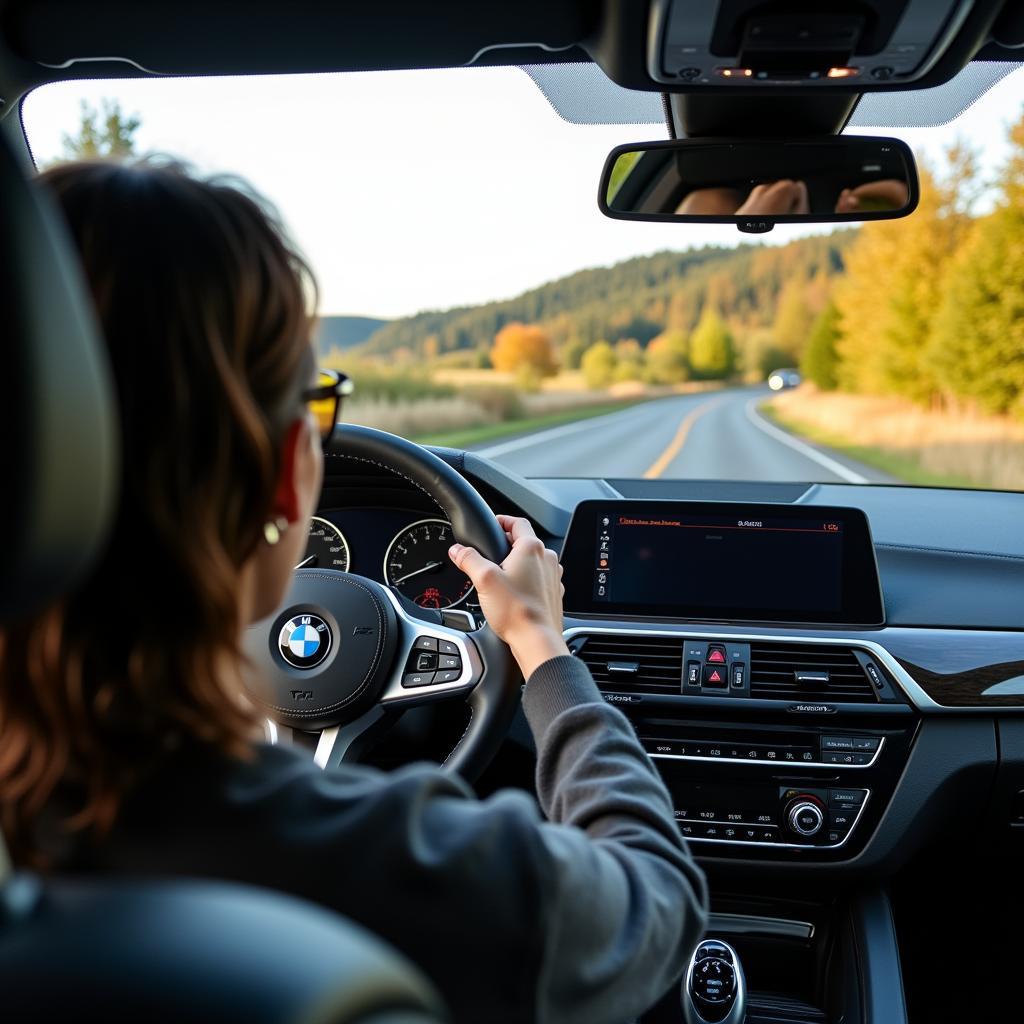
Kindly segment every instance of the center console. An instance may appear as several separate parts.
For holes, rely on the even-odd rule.
[[[606,700],[622,708],[670,789],[680,830],[701,856],[774,862],[836,861],[854,858],[862,851],[891,798],[913,740],[918,721],[901,688],[899,665],[875,639],[885,616],[868,522],[860,510],[826,507],[647,501],[588,501],[577,507],[563,550],[569,649],[587,664]]]
[[[914,682],[886,645],[884,607],[868,521],[859,509],[799,505],[601,500],[578,505],[562,550],[569,650],[586,663],[606,701],[621,708],[667,784],[678,825],[712,882],[712,921],[681,985],[643,1018],[644,1024],[762,1024],[824,1024],[839,1021],[905,1023],[898,953],[886,894],[877,889],[859,892],[835,883],[852,877],[870,881],[872,859],[891,855],[893,829],[881,830],[921,731]],[[907,815],[907,794],[895,816]]]

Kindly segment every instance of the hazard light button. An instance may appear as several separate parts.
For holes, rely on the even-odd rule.
[[[724,665],[708,664],[704,666],[703,677],[703,686],[711,688],[720,688],[725,689],[728,685],[728,676],[727,671]]]
[[[723,665],[727,662],[725,648],[721,646],[712,645],[708,649],[706,660],[709,664],[714,664]]]

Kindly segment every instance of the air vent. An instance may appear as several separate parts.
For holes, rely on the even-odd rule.
[[[755,643],[751,645],[750,694],[753,698],[788,700],[814,700],[877,703],[877,697],[866,674],[852,650],[843,646],[781,643]]]
[[[652,636],[609,634],[597,634],[575,639],[572,646],[575,653],[587,665],[601,690],[629,693],[680,693],[682,680],[683,638]]]

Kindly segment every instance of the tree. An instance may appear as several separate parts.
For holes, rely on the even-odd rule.
[[[975,175],[974,156],[961,146],[948,151],[946,172],[940,179],[925,166],[920,167],[920,198],[917,210],[908,219],[865,223],[847,255],[847,274],[835,284],[835,298],[842,325],[842,335],[837,344],[840,360],[838,372],[840,385],[850,390],[871,393],[889,393],[927,402],[939,388],[927,352],[932,331],[932,321],[943,297],[948,265],[965,239],[971,224],[969,209]]]
[[[705,307],[690,342],[690,363],[695,374],[708,379],[719,379],[727,377],[733,372],[735,363],[735,353],[733,336],[718,312],[709,305]]]
[[[838,356],[836,346],[840,333],[840,315],[835,303],[830,301],[816,320],[811,330],[809,339],[800,362],[800,370],[804,377],[811,381],[822,390],[835,390],[838,385]]]
[[[945,397],[968,402],[990,413],[1012,413],[1024,419],[1024,217],[1024,117],[1011,130],[1010,136],[1014,151],[1001,177],[1001,195],[994,211],[977,222],[957,259],[950,265],[945,281],[945,293],[936,316],[927,355]]]
[[[497,334],[491,354],[491,360],[496,370],[513,373],[536,380],[553,375],[558,371],[548,334],[539,326],[514,322],[506,325]]]
[[[644,375],[644,356],[638,340],[630,338],[618,341],[615,346],[616,367],[613,377],[618,381],[641,381]]]
[[[687,335],[682,329],[668,329],[651,341],[646,351],[647,378],[654,384],[673,384],[682,382],[688,379],[690,369],[688,359],[689,344]]]
[[[587,349],[581,360],[581,369],[587,386],[592,389],[600,389],[605,388],[612,382],[616,367],[616,358],[614,348],[606,341],[598,341]]]
[[[786,282],[780,295],[773,325],[773,334],[775,349],[788,354],[788,362],[793,363],[797,362],[807,343],[811,328],[814,322],[814,315],[808,303],[806,294],[807,288],[803,279],[795,278]]]
[[[566,344],[565,348],[561,352],[562,361],[566,368],[572,370],[576,370],[580,368],[582,357],[588,346],[584,339],[578,336],[573,336]]]
[[[123,116],[119,102],[105,98],[102,102],[102,111],[98,111],[83,100],[81,104],[80,126],[76,135],[64,134],[62,139],[64,160],[108,158],[125,158],[135,154],[135,135],[142,123],[136,114],[129,117]]]

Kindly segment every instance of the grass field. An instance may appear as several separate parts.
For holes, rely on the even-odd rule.
[[[445,432],[417,435],[411,439],[423,444],[462,448],[482,444],[512,435],[531,432],[617,411],[635,404],[637,400],[628,400],[580,406],[557,412],[525,417],[520,419]]]
[[[1024,424],[1005,418],[924,409],[901,399],[816,391],[807,386],[778,395],[763,405],[761,411],[780,425],[815,442],[834,448],[908,483],[926,486],[948,486],[1024,490]]]

